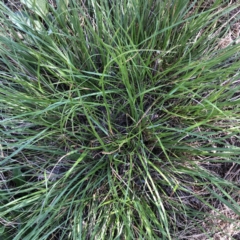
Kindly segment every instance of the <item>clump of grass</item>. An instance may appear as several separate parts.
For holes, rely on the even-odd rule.
[[[239,45],[234,42],[225,48],[219,48],[219,40],[228,34],[228,28],[221,28],[222,19],[227,20],[229,15],[239,4],[229,6],[226,1],[217,0],[208,6],[202,5],[203,1],[157,1],[153,0],[83,1],[71,0],[65,8],[48,4],[47,13],[22,8],[18,15],[1,2],[0,55],[1,155],[1,203],[0,208],[1,230],[6,239],[175,239],[184,233],[186,238],[195,233],[204,233],[207,238],[215,233],[203,228],[202,222],[209,216],[209,212],[218,212],[218,206],[225,205],[238,215],[240,211],[235,193],[239,190],[236,180],[224,177],[231,167],[239,164]],[[216,169],[219,165],[226,168],[222,173]],[[193,229],[187,230],[191,223]]]

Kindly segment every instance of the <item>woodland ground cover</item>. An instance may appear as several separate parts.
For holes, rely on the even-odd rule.
[[[6,239],[77,239],[240,239],[239,178],[240,130],[239,23],[240,4],[236,1],[150,0],[112,0],[26,1],[22,0],[0,2],[0,144],[0,235]]]

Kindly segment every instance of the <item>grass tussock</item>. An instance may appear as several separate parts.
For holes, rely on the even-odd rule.
[[[217,236],[232,237],[239,232],[239,158],[240,150],[239,59],[240,55],[239,32],[233,31],[239,23],[239,4],[227,1],[179,1],[133,0],[109,1],[105,0],[93,1],[69,0],[55,3],[49,2],[44,10],[38,5],[31,8],[27,5],[20,5],[18,12],[8,4],[0,3],[0,119],[1,141],[0,210],[1,234],[7,239],[189,239],[210,239]],[[222,223],[230,224],[232,231],[226,231]],[[223,40],[230,36],[231,41],[223,45]]]

